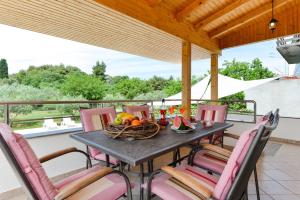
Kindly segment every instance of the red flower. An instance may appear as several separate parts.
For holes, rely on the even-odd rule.
[[[180,110],[179,110],[182,115],[185,113],[185,108],[183,107],[181,107]]]

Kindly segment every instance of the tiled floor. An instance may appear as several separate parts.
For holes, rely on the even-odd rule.
[[[261,198],[263,200],[300,200],[300,146],[284,144],[275,143],[269,142],[258,164],[258,169],[259,179]],[[159,158],[155,160],[155,167],[156,169],[163,165],[167,164],[171,158],[171,154],[169,154]],[[249,185],[249,200],[255,200],[256,196],[253,177],[251,177]],[[135,172],[138,169],[134,168],[131,172],[127,173],[132,181],[137,182],[139,178]],[[10,200],[21,200],[26,198],[23,196],[16,196]],[[134,195],[134,199],[138,199],[138,188],[133,191]]]

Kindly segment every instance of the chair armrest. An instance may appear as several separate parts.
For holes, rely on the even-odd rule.
[[[62,188],[54,198],[56,200],[61,200],[65,199],[91,184],[105,176],[109,174],[113,171],[113,169],[108,167],[105,167],[95,172],[93,172],[79,179],[78,179],[73,182]]]
[[[83,151],[79,150],[78,149],[74,147],[69,147],[71,148],[64,149],[53,153],[42,157],[39,159],[40,163],[43,163],[53,159],[69,153],[77,152],[83,154],[87,157],[89,164],[91,167],[91,163],[90,156],[88,154]]]
[[[212,191],[200,183],[193,179],[191,175],[185,173],[168,166],[165,166],[161,168],[163,171],[172,176],[173,179],[174,177],[176,181],[178,181],[187,187],[186,189],[188,188],[192,189],[194,194],[201,198],[210,199],[208,198],[212,197]],[[180,185],[182,184],[177,184]]]
[[[229,158],[232,152],[228,150],[215,145],[209,144],[202,144],[202,146],[204,150],[208,150],[216,153],[221,155],[222,156]]]

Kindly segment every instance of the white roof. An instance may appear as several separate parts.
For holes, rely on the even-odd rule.
[[[234,94],[243,91],[253,88],[271,81],[278,78],[279,77],[265,79],[246,81],[236,79],[232,78],[219,74],[218,77],[218,92],[219,98],[220,98]],[[210,77],[210,75],[209,75],[199,82],[192,86],[191,91],[191,99],[204,99],[209,100],[211,96]],[[181,92],[179,93],[174,95],[167,98],[165,99],[180,99],[182,98],[182,94]],[[167,100],[166,104],[172,105],[176,105],[181,104],[181,101],[177,101],[169,102]]]

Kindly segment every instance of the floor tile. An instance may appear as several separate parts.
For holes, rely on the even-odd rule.
[[[300,197],[292,194],[293,195],[271,195],[274,200],[300,200]]]
[[[279,181],[280,184],[287,188],[295,194],[300,195],[300,181]]]
[[[294,178],[290,176],[286,173],[280,170],[274,169],[272,170],[266,170],[262,173],[264,173],[269,177],[273,179],[278,181],[283,180],[294,180]]]
[[[273,198],[271,196],[267,195],[261,195],[260,198],[262,200],[273,200]],[[250,193],[248,197],[249,199],[250,200],[257,200],[257,196],[252,194],[250,196]]]
[[[291,191],[290,191],[284,187],[280,184],[274,181],[261,181],[259,187],[267,194],[292,194]]]

